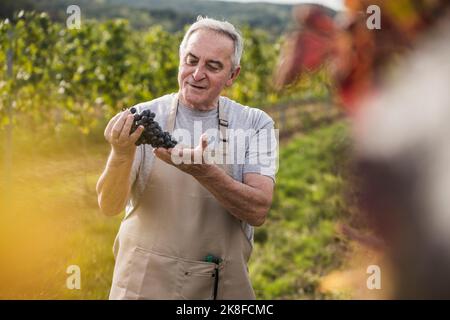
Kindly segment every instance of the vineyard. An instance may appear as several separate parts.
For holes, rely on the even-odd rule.
[[[0,20],[0,138],[4,147],[0,155],[2,166],[2,182],[0,186],[0,212],[3,222],[0,226],[0,298],[62,299],[107,299],[113,268],[112,244],[122,217],[106,218],[101,216],[97,207],[95,185],[105,163],[109,148],[103,137],[103,131],[108,120],[121,109],[177,90],[178,48],[183,33],[170,33],[158,25],[142,31],[133,29],[127,20],[88,21],[78,30],[69,30],[62,24],[52,21],[46,13],[19,12],[13,20]],[[273,75],[283,38],[274,43],[264,31],[243,27],[245,48],[240,79],[224,94],[240,103],[262,108],[272,116],[280,130],[281,143],[275,200],[266,223],[256,231],[254,253],[249,266],[257,297],[263,299],[339,298],[318,289],[319,279],[340,266],[347,245],[335,235],[335,225],[346,216],[343,194],[342,162],[348,143],[347,125],[331,102],[328,81],[321,72],[313,74],[281,92],[273,89]],[[82,290],[68,290],[66,284],[68,265],[79,265],[82,273]]]

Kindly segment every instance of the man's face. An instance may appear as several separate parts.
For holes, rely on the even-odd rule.
[[[234,52],[234,45],[233,40],[226,36],[210,30],[200,29],[191,34],[185,49],[181,52],[178,79],[180,90],[180,98],[183,103],[190,107],[200,110],[208,110],[215,106],[222,90],[226,86],[231,86],[234,80],[239,73],[240,67],[232,72],[232,63],[231,58]]]

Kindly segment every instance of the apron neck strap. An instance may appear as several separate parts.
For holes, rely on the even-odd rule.
[[[167,131],[171,134],[173,133],[175,122],[177,112],[179,95],[177,94],[179,93],[175,93],[173,98],[172,101],[168,117],[167,122]]]
[[[228,128],[229,124],[227,115],[225,111],[225,106],[220,100],[220,96],[219,99],[219,107],[218,105],[219,110],[218,114],[219,118],[218,121],[220,138],[219,145],[223,146],[221,151],[224,157],[227,157],[228,151]],[[226,159],[223,160],[226,161]]]
[[[227,137],[228,119],[227,114],[226,114],[224,109],[225,109],[224,105],[220,103],[220,98],[219,96],[218,114],[219,120],[218,118],[218,123],[221,136],[221,140],[224,142],[227,142]]]
[[[220,103],[220,96],[219,98],[219,107],[218,105],[219,110],[218,114],[219,118],[218,121],[220,138],[220,142],[222,145],[222,152],[225,156],[228,152],[228,132],[227,132],[229,124],[227,115],[225,112],[225,107],[224,105]]]

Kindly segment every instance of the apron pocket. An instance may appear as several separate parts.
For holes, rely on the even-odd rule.
[[[135,294],[137,299],[176,299],[176,291],[178,286],[177,281],[177,275],[179,271],[179,264],[176,258],[164,255],[148,250],[136,247],[132,253],[128,265],[127,276],[128,280],[126,286],[127,292]]]
[[[200,300],[208,300],[213,299],[216,273],[216,264],[208,262],[191,260],[168,255],[137,246],[131,249],[126,259],[126,263],[119,277],[118,283],[125,291],[124,299],[177,299]],[[219,270],[223,269],[223,263],[218,266]]]
[[[182,276],[179,293],[182,299],[195,300],[212,300],[213,296],[215,280],[215,270],[216,266],[214,263],[202,262],[192,262],[184,260],[182,262]]]

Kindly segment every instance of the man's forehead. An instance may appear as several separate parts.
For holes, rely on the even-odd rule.
[[[187,42],[185,54],[191,53],[197,57],[201,57],[208,56],[211,60],[216,60],[220,57],[224,59],[232,56],[234,49],[234,44],[232,39],[225,35],[215,31],[211,30],[204,29],[200,29],[191,34]]]

